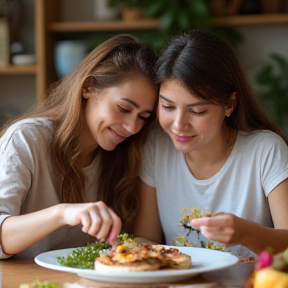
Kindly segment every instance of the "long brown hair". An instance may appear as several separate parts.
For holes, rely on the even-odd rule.
[[[238,130],[247,131],[251,131],[259,129],[265,129],[270,130],[278,134],[288,143],[288,141],[278,127],[267,117],[256,96],[253,92],[244,74],[236,56],[230,47],[222,39],[208,31],[195,29],[174,37],[160,55],[156,65],[157,69],[157,83],[159,84],[168,79],[175,79],[180,81],[189,91],[202,98],[219,105],[226,106],[232,93],[235,91],[237,96],[237,105],[230,117],[225,117],[226,124]]]
[[[54,132],[51,147],[52,160],[55,165],[62,183],[58,193],[61,200],[66,203],[74,203],[85,202],[85,177],[82,169],[77,162],[78,156],[78,142],[84,123],[84,108],[86,100],[82,95],[84,85],[93,85],[97,90],[118,85],[140,74],[146,77],[155,87],[154,66],[156,60],[156,54],[149,48],[142,44],[134,37],[130,35],[122,34],[113,37],[97,47],[74,69],[72,73],[66,76],[43,103],[27,114],[13,121],[10,125],[21,119],[31,117],[47,117],[53,122]],[[139,133],[128,138],[117,146],[113,151],[106,151],[100,148],[99,149],[102,164],[99,179],[99,191],[95,191],[98,200],[102,200],[116,212],[123,222],[123,229],[128,232],[130,225],[135,217],[139,204],[139,200],[137,192],[137,178],[141,164],[141,152],[148,133],[149,127],[154,120],[152,116],[146,123]],[[0,137],[6,131],[7,127],[1,132]]]

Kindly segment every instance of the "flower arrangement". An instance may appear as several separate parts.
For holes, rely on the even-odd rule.
[[[275,287],[280,288],[284,288],[288,287],[288,248],[281,253],[274,255],[271,251],[267,250],[268,251],[263,251],[258,255],[258,259],[255,265],[255,267],[247,285],[246,286],[250,288],[273,288]]]
[[[190,225],[190,221],[193,219],[204,217],[209,217],[213,214],[210,212],[204,212],[201,210],[194,207],[193,206],[190,210],[186,208],[183,208],[182,212],[182,216],[179,220],[179,225],[183,227],[185,232],[185,235],[181,236],[177,236],[174,240],[174,244],[177,246],[190,246],[195,247],[196,245],[188,240],[187,237],[192,233],[190,232],[194,231],[197,233],[198,239],[199,241],[199,235],[201,231],[200,230],[195,228]],[[224,245],[214,243],[207,241],[200,241],[201,245],[202,248],[206,248],[216,250],[225,250],[226,246]]]

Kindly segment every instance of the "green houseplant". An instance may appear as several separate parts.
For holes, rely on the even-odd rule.
[[[186,31],[190,29],[197,28],[205,29],[215,33],[227,40],[232,46],[236,46],[243,41],[242,35],[237,30],[227,27],[219,27],[213,24],[211,18],[211,14],[209,2],[210,0],[111,0],[111,5],[120,5],[124,4],[131,7],[139,7],[144,8],[145,18],[156,18],[161,19],[160,29],[158,31],[143,33],[140,37],[149,45],[153,47],[156,51],[160,50],[165,41],[172,35]]]
[[[111,5],[124,5],[128,7],[134,8],[136,7],[144,9],[144,14],[146,18],[154,18],[161,19],[161,22],[159,31],[143,31],[139,37],[150,46],[156,50],[160,50],[162,45],[168,37],[178,32],[198,27],[205,28],[210,25],[209,14],[209,7],[206,0],[111,0]]]
[[[285,56],[278,53],[272,53],[268,56],[268,60],[264,62],[261,66],[256,69],[256,74],[255,78],[257,86],[256,91],[260,98],[267,113],[279,126],[288,137],[288,69],[288,57]]]
[[[119,6],[120,8],[122,20],[132,20],[139,19],[144,17],[144,5],[143,1],[139,0],[110,0],[110,6]]]
[[[196,27],[200,25],[206,25],[209,18],[209,7],[206,0],[140,0],[110,0],[110,6],[120,5],[118,6],[124,5],[130,8],[145,8],[145,16],[149,18],[161,18],[161,28],[164,30],[169,30],[173,27],[180,27],[186,30],[192,27]]]
[[[209,7],[206,0],[201,0],[157,0],[159,1],[151,0],[144,0],[145,13],[147,17],[152,18],[161,18],[161,26],[162,30],[166,31],[181,30],[187,30],[192,28],[190,27],[207,27],[210,23],[209,11]]]
[[[195,28],[205,29],[215,33],[227,40],[232,46],[236,46],[243,41],[242,35],[236,30],[229,27],[218,27],[212,22],[210,1],[215,1],[213,0],[144,0],[145,15],[149,18],[161,18],[161,32],[164,37],[168,36]],[[160,37],[161,41],[163,38]]]

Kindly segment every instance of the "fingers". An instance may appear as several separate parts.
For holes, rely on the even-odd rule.
[[[208,226],[209,224],[209,219],[212,219],[209,217],[202,217],[200,218],[193,219],[190,221],[190,225],[193,227],[195,227]],[[211,225],[211,220],[210,223]]]
[[[218,214],[214,214],[210,217],[204,217],[193,219],[190,221],[190,225],[193,227],[199,227],[204,226],[212,228],[213,227],[227,226],[231,225],[231,218],[230,214],[226,213],[216,213]]]
[[[227,213],[217,213],[219,214],[215,214],[210,217],[203,217],[191,220],[190,223],[191,226],[200,229],[201,233],[206,237],[211,240],[221,243],[227,244],[231,242],[234,234],[235,232],[235,227],[232,215]]]
[[[206,237],[211,240],[216,241],[223,237],[224,228],[223,227],[219,225],[219,221],[214,221],[214,218],[212,221],[210,217],[202,217],[204,218],[195,219],[191,220],[190,224],[192,225],[190,226],[200,229],[201,233]]]
[[[99,240],[105,240],[112,245],[116,240],[121,230],[122,223],[120,219],[113,210],[108,207],[104,202],[99,201],[95,203],[75,204],[71,204],[69,208],[67,208],[64,215],[66,220],[69,219],[75,219],[72,221],[70,220],[66,223],[70,225],[82,224],[82,231],[95,237]]]
[[[201,226],[201,232],[205,237],[209,239],[217,242],[226,244],[230,239],[230,235],[227,235],[227,231],[226,231],[221,227],[208,228],[203,226],[202,228]]]
[[[119,234],[120,234],[122,225],[121,219],[117,216],[115,212],[110,209],[110,214],[112,218],[112,224],[110,228],[110,230],[108,236],[106,240],[109,244],[114,244],[117,239]]]

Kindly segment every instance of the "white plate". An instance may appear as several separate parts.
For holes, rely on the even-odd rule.
[[[79,276],[87,279],[107,282],[128,283],[160,283],[175,282],[181,280],[185,280],[194,277],[200,273],[209,272],[229,267],[237,263],[239,259],[227,252],[218,251],[209,249],[189,247],[177,247],[176,248],[182,252],[191,256],[192,258],[192,266],[190,269],[178,270],[164,270],[154,271],[132,272],[99,272],[89,269],[82,269],[63,266],[57,262],[57,257],[66,257],[75,249],[64,249],[51,251],[40,254],[34,258],[37,264],[46,268],[78,274]]]

